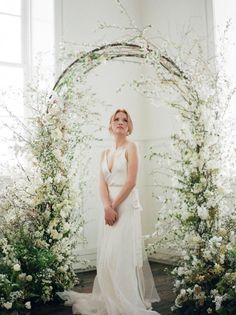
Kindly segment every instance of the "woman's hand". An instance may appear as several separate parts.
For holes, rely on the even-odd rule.
[[[113,207],[112,209],[112,205],[108,205],[104,208],[105,216],[105,224],[113,225],[118,218],[118,214],[114,209]]]

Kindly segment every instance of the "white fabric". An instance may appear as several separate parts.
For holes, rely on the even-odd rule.
[[[73,314],[94,315],[156,315],[160,314],[151,310],[151,302],[160,301],[160,298],[156,290],[153,277],[144,247],[142,236],[141,217],[142,206],[140,204],[137,189],[134,188],[129,195],[120,205],[117,209],[119,217],[113,226],[105,225],[104,214],[101,219],[97,245],[97,274],[94,281],[92,293],[78,293],[74,291],[66,291],[57,293],[65,302],[66,305],[72,305]],[[105,155],[101,165],[104,176],[108,186],[110,199],[113,200],[119,192],[127,179],[127,161],[125,157],[125,146],[117,149],[111,148],[115,153],[111,172],[109,171],[107,161],[107,155]]]

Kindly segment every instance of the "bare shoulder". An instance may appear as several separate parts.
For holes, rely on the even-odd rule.
[[[136,142],[133,142],[129,141],[127,145],[127,150],[130,152],[134,152],[138,150],[138,146]]]
[[[136,142],[133,142],[129,141],[127,145],[127,149],[125,155],[127,160],[130,158],[128,157],[132,157],[136,156],[137,158],[138,154],[138,146]]]

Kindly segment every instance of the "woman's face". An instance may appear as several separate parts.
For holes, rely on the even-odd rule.
[[[123,112],[118,112],[115,116],[113,121],[112,122],[112,130],[113,134],[122,134],[127,135],[128,129],[128,119],[127,115]]]

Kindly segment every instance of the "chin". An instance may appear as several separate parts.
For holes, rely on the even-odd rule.
[[[118,129],[117,134],[121,134],[125,135],[125,132],[123,130],[119,130]]]

